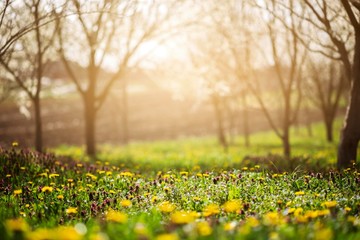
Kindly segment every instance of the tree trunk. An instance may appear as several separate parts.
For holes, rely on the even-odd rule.
[[[127,83],[125,79],[123,79],[122,94],[122,107],[121,111],[122,115],[121,117],[122,131],[123,136],[122,137],[122,143],[127,146],[129,139],[128,135],[129,137],[128,120],[128,102],[127,87]]]
[[[41,152],[43,152],[43,145],[42,132],[42,128],[41,109],[40,100],[39,98],[35,98],[33,99],[34,111],[35,129],[35,147],[36,151]]]
[[[334,117],[329,114],[330,113],[325,113],[324,120],[326,132],[326,137],[327,141],[331,143],[332,141],[333,143],[333,127]]]
[[[244,136],[245,146],[248,147],[250,146],[250,135],[248,117],[248,109],[247,98],[245,94],[242,95],[243,105],[243,126]]]
[[[284,157],[288,160],[290,159],[291,153],[291,148],[289,138],[289,128],[287,128],[284,132],[284,134],[282,138],[283,147],[283,151]]]
[[[356,36],[356,41],[354,59],[353,70],[350,99],[346,114],[343,128],[341,132],[340,142],[338,150],[338,159],[337,164],[338,168],[343,168],[347,167],[351,165],[351,160],[356,161],[357,155],[357,150],[360,138],[360,112],[359,108],[360,104],[360,32]]]
[[[228,145],[226,138],[223,121],[223,116],[220,104],[220,100],[216,97],[214,95],[213,100],[213,102],[215,110],[215,115],[217,123],[217,127],[218,137],[219,142],[223,147],[226,152]]]
[[[95,157],[96,153],[96,142],[95,137],[96,117],[95,101],[94,97],[86,97],[84,98],[84,102],[85,110],[84,108],[85,120],[85,130],[86,148],[86,152],[89,157]]]

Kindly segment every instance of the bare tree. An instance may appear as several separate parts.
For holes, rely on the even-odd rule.
[[[253,71],[254,81],[250,85],[250,89],[256,98],[270,125],[278,137],[282,140],[284,157],[289,158],[291,154],[290,139],[290,129],[297,117],[302,97],[302,93],[296,90],[301,89],[302,71],[302,65],[306,56],[304,49],[301,47],[297,32],[297,30],[302,28],[303,21],[297,19],[293,11],[288,10],[297,8],[302,11],[301,6],[295,1],[289,0],[287,1],[281,1],[281,5],[276,1],[266,1],[261,5],[257,5],[261,10],[263,14],[266,18],[264,20],[271,51],[271,61],[273,66],[280,91],[277,101],[281,104],[280,109],[281,125],[277,125],[274,117],[270,112],[273,107],[268,105],[261,94],[261,84],[259,80],[265,76],[260,77]]]
[[[75,18],[68,19],[68,21],[58,22],[59,26],[58,36],[59,42],[59,47],[58,51],[69,75],[71,79],[74,83],[83,100],[84,108],[86,151],[89,156],[95,156],[96,152],[95,128],[96,126],[96,115],[106,99],[111,88],[116,81],[122,79],[130,65],[135,66],[141,62],[142,58],[141,49],[144,43],[164,34],[165,26],[172,17],[175,17],[174,12],[176,1],[123,1],[117,0],[90,2],[74,0],[69,0],[67,11],[74,14]],[[87,70],[87,74],[86,79],[80,79],[71,67],[70,62],[75,61],[81,62]],[[101,70],[105,68],[106,61],[112,61],[113,73],[108,80],[101,75]],[[78,29],[74,40],[71,32],[65,33],[70,27]],[[77,56],[73,55],[74,47],[77,52]]]
[[[47,24],[45,29],[45,23],[52,14],[52,10],[48,10],[50,5],[44,0],[27,0],[21,5],[12,8],[13,20],[16,29],[25,29],[26,35],[18,32],[21,36],[14,34],[17,38],[16,44],[11,45],[11,40],[7,41],[4,46],[4,50],[7,54],[0,57],[0,63],[6,70],[8,74],[28,96],[32,103],[34,108],[35,130],[35,149],[40,152],[43,151],[42,129],[41,112],[41,107],[40,103],[41,99],[42,82],[49,58],[48,54],[51,49],[55,34],[55,25]],[[31,27],[24,27],[31,21]],[[28,18],[22,16],[30,16]],[[9,36],[15,36],[11,34]]]
[[[315,61],[309,61],[309,75],[308,80],[304,83],[308,94],[307,95],[312,101],[315,105],[321,111],[326,131],[326,138],[328,142],[333,142],[333,126],[337,113],[339,106],[340,101],[345,89],[346,79],[346,75],[344,72],[343,67],[339,66],[338,62],[333,60],[327,61],[324,60],[320,63],[315,63]]]

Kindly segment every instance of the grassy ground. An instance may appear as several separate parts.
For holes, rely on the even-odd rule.
[[[295,168],[288,172],[278,171],[286,166],[279,159],[279,141],[270,133],[260,133],[252,137],[252,147],[246,148],[240,144],[232,146],[226,154],[216,143],[214,139],[197,139],[150,143],[133,143],[126,147],[103,146],[101,153],[96,160],[90,161],[84,157],[80,148],[66,147],[56,149],[57,153],[72,157],[48,154],[38,154],[28,150],[24,150],[15,144],[11,149],[0,149],[0,163],[3,167],[0,171],[0,235],[2,239],[149,239],[324,239],[360,239],[360,173],[355,167],[339,172],[322,168],[316,163],[333,164],[335,157],[335,145],[327,143],[323,140],[321,126],[317,125],[313,128],[315,137],[308,137],[303,128],[293,135],[293,153],[298,156],[295,160]],[[264,158],[251,157],[258,163],[242,160],[248,156],[262,156],[268,156]],[[276,163],[276,171],[267,170]],[[309,164],[317,169],[309,169]],[[272,159],[270,163],[263,159]]]
[[[210,169],[227,169],[243,167],[245,165],[261,163],[268,165],[273,169],[285,170],[301,170],[311,168],[335,167],[338,135],[341,122],[340,120],[335,123],[335,143],[328,143],[325,138],[323,124],[319,123],[312,125],[312,136],[309,136],[307,129],[302,127],[293,130],[291,134],[292,155],[294,159],[290,167],[286,162],[282,161],[282,148],[280,139],[272,132],[262,132],[251,135],[251,143],[249,147],[244,147],[244,142],[242,137],[237,137],[226,152],[218,143],[216,139],[212,137],[202,138],[183,139],[167,141],[147,142],[138,142],[132,143],[126,146],[102,145],[99,149],[98,160],[107,161],[113,164],[117,164],[121,163],[133,168],[152,169],[159,170],[168,169],[189,170],[195,166],[199,166]],[[88,161],[84,155],[83,148],[74,146],[62,146],[52,150],[52,151],[59,155],[65,155],[74,157],[79,160]],[[263,160],[261,157],[267,157]],[[247,159],[252,161],[243,161]]]

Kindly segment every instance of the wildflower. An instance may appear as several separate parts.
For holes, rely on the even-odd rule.
[[[153,196],[151,199],[152,204],[153,203],[157,201],[158,199],[158,197],[157,196]]]
[[[12,219],[6,220],[5,225],[8,230],[13,231],[20,231],[27,232],[25,231],[29,230],[29,226],[26,221],[22,218],[17,218],[19,219]]]
[[[203,209],[203,213],[204,217],[209,217],[207,216],[215,215],[219,213],[220,213],[220,207],[218,205],[214,204],[209,204],[211,205],[206,206],[204,210]]]
[[[254,217],[250,217],[246,219],[246,224],[252,227],[256,227],[260,225],[260,224],[259,220]]]
[[[111,171],[107,171],[106,174],[106,176],[111,176],[112,174],[112,172]]]
[[[113,194],[117,193],[113,190],[109,190],[109,193]]]
[[[6,178],[10,178],[12,176],[10,174],[6,174]]]
[[[38,176],[43,177],[47,177],[49,175],[45,172],[43,173],[38,174]]]
[[[301,196],[305,194],[303,191],[298,191],[296,192],[295,193],[296,196]]]
[[[275,212],[269,212],[264,215],[264,219],[263,220],[265,225],[275,226],[280,225],[284,223],[285,223],[285,221],[284,219],[279,213]]]
[[[80,168],[83,167],[83,164],[79,163],[77,163],[76,166]]]
[[[337,204],[337,202],[335,201],[327,201],[322,204],[327,208],[332,208],[336,206]]]
[[[20,195],[22,192],[22,190],[20,189],[16,190],[14,190],[14,195],[17,196],[15,195]]]
[[[352,209],[350,207],[346,207],[344,208],[345,212],[350,212]]]
[[[110,209],[107,213],[106,216],[106,220],[109,221],[120,223],[126,223],[128,219],[127,215],[124,213]]]
[[[157,236],[156,239],[157,240],[177,240],[179,239],[177,235],[174,233],[169,234],[171,233],[167,234],[162,234]]]
[[[66,213],[69,215],[78,213],[77,212],[77,208],[72,207],[68,207],[70,208],[66,209]]]
[[[53,190],[53,188],[48,186],[44,186],[41,190],[42,192],[51,193]]]
[[[120,203],[122,207],[129,207],[133,204],[132,203],[131,201],[126,199],[127,200],[122,200]]]
[[[75,181],[72,179],[67,179],[68,184],[69,183],[73,183]]]
[[[181,211],[175,211],[171,216],[171,221],[176,224],[186,224],[195,221],[194,213],[193,215],[191,212]]]
[[[20,167],[20,170],[24,171],[25,169],[26,171],[26,167]]]
[[[188,176],[188,172],[184,171],[183,171],[179,173],[181,174],[180,175],[184,176]]]
[[[227,202],[223,205],[223,207],[225,212],[230,212],[228,213],[233,212],[231,213],[239,211],[241,208],[241,201],[239,200],[231,200]]]
[[[94,175],[90,173],[87,173],[86,176],[90,178],[94,181],[97,180],[97,177]]]
[[[65,237],[60,237],[60,239],[73,240],[80,240],[84,237],[81,236],[84,235],[83,232],[79,231],[79,228],[75,226],[75,229],[74,227],[66,226],[61,226],[54,230],[54,235],[57,236],[67,236]]]
[[[234,230],[237,224],[235,224],[237,223],[233,221],[231,222],[225,223],[224,228],[225,231],[230,231]]]
[[[243,171],[247,171],[248,169],[248,167],[243,167],[242,169]]]
[[[200,222],[199,222],[196,227],[197,227],[197,230],[200,236],[207,236],[211,234],[212,233],[212,229],[209,224],[208,222],[204,221]]]
[[[330,210],[329,209],[325,209],[323,210],[319,210],[318,212],[318,216],[325,216],[330,214]]]
[[[120,173],[120,176],[131,177],[133,177],[131,176],[135,175],[130,172],[124,172]]]
[[[18,147],[19,145],[19,143],[15,141],[13,142],[12,143],[12,147]]]
[[[296,210],[295,208],[294,215],[296,217],[300,216],[303,212],[303,209],[301,208],[297,208]]]
[[[315,232],[314,240],[326,240],[333,239],[333,233],[331,229],[329,228],[322,228],[324,229],[320,229],[316,231]]]
[[[171,212],[175,209],[175,205],[174,205],[167,201],[163,202],[158,205],[158,207],[161,212]]]
[[[53,173],[49,175],[49,178],[52,178],[59,177],[59,174]]]
[[[64,197],[63,195],[59,195],[58,194],[57,199],[61,200],[65,198]]]

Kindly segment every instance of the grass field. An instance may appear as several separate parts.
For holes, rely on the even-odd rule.
[[[293,132],[293,147],[294,163],[290,165],[282,162],[280,142],[270,133],[260,133],[252,136],[252,146],[246,149],[238,138],[226,153],[212,138],[178,140],[169,142],[133,143],[126,147],[102,146],[98,159],[90,160],[83,156],[82,148],[65,146],[52,150],[58,154],[37,154],[30,150],[24,150],[15,143],[11,149],[0,149],[0,161],[3,167],[0,171],[1,178],[0,187],[0,239],[156,239],[160,240],[185,239],[355,239],[360,239],[360,174],[355,166],[340,172],[331,169],[335,161],[336,144],[326,143],[321,125],[313,125],[314,136],[309,138],[304,128]]]

